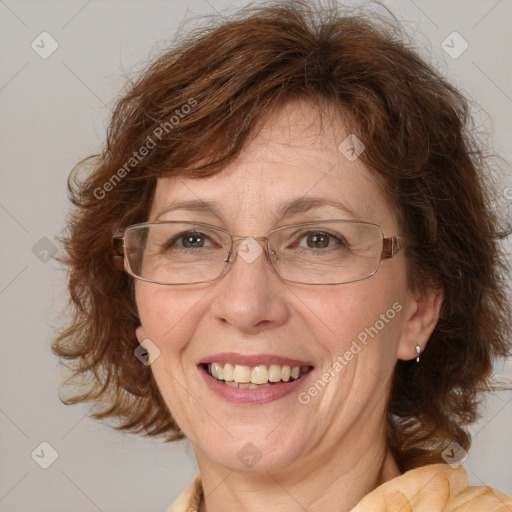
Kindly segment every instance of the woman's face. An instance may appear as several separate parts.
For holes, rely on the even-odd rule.
[[[149,339],[161,351],[151,367],[162,396],[176,421],[193,444],[199,461],[209,460],[233,470],[276,470],[296,463],[318,464],[342,450],[345,457],[357,457],[367,443],[385,439],[385,412],[391,378],[397,358],[413,359],[415,342],[409,339],[407,321],[413,302],[406,283],[406,270],[403,251],[391,259],[383,260],[377,273],[368,279],[347,284],[313,286],[283,281],[273,272],[263,253],[246,259],[243,252],[255,249],[243,244],[229,272],[219,280],[207,284],[167,286],[135,280],[135,291],[141,326],[137,331],[139,341]],[[400,234],[393,211],[360,159],[338,148],[347,136],[340,119],[324,117],[323,128],[317,111],[306,103],[292,101],[268,117],[263,129],[239,158],[214,177],[195,179],[162,178],[158,181],[149,220],[197,221],[219,226],[238,236],[259,237],[280,226],[310,221],[344,219],[368,221],[381,225],[385,236]],[[239,376],[263,364],[275,376],[287,374],[286,366],[310,368],[300,379],[256,388],[234,388],[216,380],[206,370],[208,363],[239,365]],[[281,206],[290,201],[313,198],[344,204],[344,210],[329,204],[304,210],[297,208],[284,217],[277,216]],[[179,202],[199,200],[218,204],[213,211],[180,209]]]

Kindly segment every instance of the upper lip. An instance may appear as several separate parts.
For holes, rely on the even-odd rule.
[[[198,364],[207,364],[216,362],[222,364],[229,363],[235,365],[235,364],[253,367],[259,365],[268,365],[275,364],[283,366],[289,366],[312,367],[313,365],[309,362],[271,354],[262,354],[252,355],[229,352],[224,352],[210,355],[205,357],[198,362]]]

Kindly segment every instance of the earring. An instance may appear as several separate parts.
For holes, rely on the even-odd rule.
[[[417,354],[416,361],[418,363],[420,362],[421,348],[418,343],[415,348]]]

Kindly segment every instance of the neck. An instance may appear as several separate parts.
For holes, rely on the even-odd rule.
[[[370,444],[370,440],[358,434],[354,439],[347,439],[336,449],[330,449],[323,456],[315,459],[303,460],[283,469],[275,471],[247,472],[233,472],[210,463],[202,457],[197,457],[203,484],[204,496],[198,512],[219,512],[227,510],[236,510],[244,512],[264,512],[277,509],[284,512],[331,510],[335,502],[338,512],[348,512],[367,494],[383,483],[401,474],[400,470],[390,451],[386,448],[385,437],[381,437],[383,442]]]

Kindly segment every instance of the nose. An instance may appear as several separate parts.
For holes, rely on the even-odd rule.
[[[218,284],[216,295],[211,306],[214,317],[219,321],[246,333],[254,333],[284,324],[289,316],[289,309],[286,298],[287,292],[286,286],[274,272],[264,250],[264,239],[257,239],[250,237],[238,239],[233,245],[233,249],[229,257],[231,267]]]

